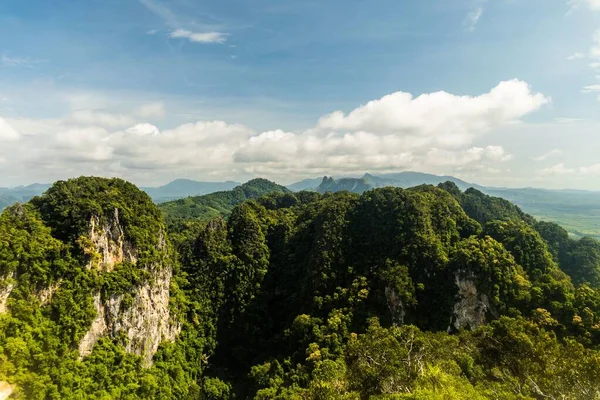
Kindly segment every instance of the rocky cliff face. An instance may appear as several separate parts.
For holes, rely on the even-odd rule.
[[[170,268],[164,268],[157,272],[152,283],[148,283],[136,288],[132,294],[133,300],[130,305],[124,306],[124,295],[113,295],[103,300],[98,292],[94,297],[94,303],[97,315],[90,328],[80,343],[79,350],[81,358],[91,354],[94,346],[99,339],[104,336],[115,337],[119,334],[124,334],[126,338],[125,349],[129,352],[142,356],[146,366],[150,365],[151,361],[161,342],[175,340],[181,330],[180,326],[172,321],[169,310],[169,286],[172,272]]]
[[[0,381],[0,400],[4,400],[9,398],[13,393],[13,386],[8,383],[9,382],[4,381]]]
[[[96,268],[101,271],[108,272],[112,271],[115,265],[124,261],[128,261],[134,265],[137,261],[137,251],[129,241],[125,240],[125,236],[119,221],[119,216],[118,209],[115,208],[113,215],[106,223],[102,224],[97,217],[93,216],[90,220],[90,225],[89,238],[92,245],[92,249],[85,249],[92,254],[88,268]]]
[[[11,276],[0,277],[0,314],[7,312],[6,305],[7,301],[15,285],[11,281]]]
[[[146,366],[150,365],[153,357],[161,342],[174,340],[180,332],[180,326],[172,321],[169,309],[169,290],[172,273],[172,265],[164,265],[138,266],[137,248],[126,240],[123,230],[119,222],[118,210],[115,209],[113,216],[104,225],[94,216],[90,221],[89,239],[93,247],[85,249],[91,258],[88,268],[96,268],[102,272],[111,272],[118,263],[127,262],[136,267],[148,269],[152,277],[150,281],[132,289],[129,294],[111,295],[103,299],[100,293],[94,293],[94,303],[97,314],[95,319],[79,345],[79,351],[81,358],[90,355],[97,341],[104,336],[114,338],[123,334],[126,339],[124,345],[127,351],[142,356]],[[167,251],[164,236],[160,231],[157,249]]]
[[[403,304],[395,288],[388,286],[385,290],[388,308],[392,316],[392,320],[395,325],[403,325],[406,313]]]
[[[452,319],[448,331],[464,329],[474,329],[479,327],[486,323],[486,315],[490,309],[490,304],[487,295],[478,292],[475,282],[475,278],[472,276],[464,277],[456,273],[455,280],[458,290],[457,301],[454,306]]]

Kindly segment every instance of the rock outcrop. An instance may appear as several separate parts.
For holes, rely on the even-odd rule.
[[[151,361],[161,342],[175,340],[181,330],[180,326],[172,321],[169,310],[169,288],[172,272],[170,268],[164,268],[156,272],[153,282],[137,287],[131,295],[133,299],[130,305],[124,306],[124,295],[113,295],[103,301],[99,293],[94,295],[94,303],[97,315],[90,328],[80,343],[79,350],[81,358],[91,354],[94,346],[99,339],[104,336],[114,337],[123,333],[126,339],[124,346],[128,352],[142,356],[146,366],[150,365]]]
[[[113,217],[103,224],[95,216],[90,219],[90,225],[89,238],[93,247],[94,248],[86,250],[95,254],[91,258],[88,268],[96,268],[105,272],[109,272],[113,270],[115,265],[124,261],[127,261],[133,264],[137,263],[137,252],[133,245],[125,239],[124,233],[119,221],[119,215],[118,211],[115,207]]]
[[[479,327],[486,323],[486,316],[490,308],[490,304],[487,295],[478,292],[473,276],[463,277],[457,273],[455,280],[458,290],[458,299],[454,306],[451,321],[448,331],[464,329],[474,329]]]
[[[135,268],[143,268],[148,270],[152,277],[149,281],[131,289],[127,294],[113,294],[104,299],[99,292],[94,294],[94,304],[97,314],[90,328],[79,344],[79,353],[82,358],[90,354],[100,337],[107,336],[112,338],[125,337],[124,347],[128,352],[142,356],[146,366],[150,365],[153,357],[161,342],[174,340],[180,332],[180,326],[172,321],[169,306],[169,290],[172,273],[172,265],[160,265],[142,266],[138,265],[137,250],[125,237],[123,230],[119,223],[118,212],[115,208],[114,216],[102,225],[97,217],[90,220],[90,240],[92,248],[87,248],[86,252],[92,258],[87,268],[96,268],[105,273],[113,271],[118,263],[127,262]],[[161,230],[158,234],[157,250],[167,251],[164,235]]]
[[[392,321],[394,325],[403,325],[406,313],[403,304],[395,288],[388,286],[385,290],[388,308],[390,312],[392,317]]]
[[[15,285],[10,281],[10,277],[0,277],[0,314],[7,312],[6,304],[9,297]]]
[[[8,383],[9,382],[4,381],[0,381],[0,400],[4,400],[9,398],[13,393],[13,386]]]

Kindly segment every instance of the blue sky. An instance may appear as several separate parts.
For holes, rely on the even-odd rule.
[[[483,184],[517,186],[576,187],[600,190],[600,159],[594,150],[600,146],[600,38],[594,36],[600,29],[600,2],[596,0],[428,0],[318,1],[68,0],[1,0],[0,9],[0,166],[3,170],[0,186],[67,178],[81,173],[123,177],[141,184],[159,184],[178,177],[201,179],[245,179],[259,175],[285,182],[323,174],[348,175],[409,169],[454,175]],[[443,91],[453,97],[440,101],[430,98],[412,102],[384,96],[399,92],[411,93],[413,97]],[[489,100],[481,96],[513,78],[522,85],[503,86],[507,95]],[[347,118],[330,124],[317,122],[340,109]],[[368,116],[361,105],[382,99],[378,104]],[[473,96],[467,106],[460,96]],[[414,115],[427,116],[424,120],[412,121]]]

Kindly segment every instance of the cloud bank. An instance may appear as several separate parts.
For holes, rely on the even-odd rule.
[[[162,129],[145,121],[146,117],[162,117],[165,113],[162,103],[151,103],[141,106],[127,115],[81,110],[61,119],[37,121],[22,119],[0,119],[0,157],[22,171],[24,176],[39,176],[39,171],[54,179],[83,174],[115,175],[138,181],[148,181],[157,173],[166,176],[214,177],[220,179],[243,175],[264,175],[275,179],[315,174],[339,174],[369,171],[395,171],[405,169],[448,172],[483,168],[495,170],[513,157],[504,148],[493,143],[478,145],[491,130],[515,122],[549,103],[551,99],[540,93],[535,93],[525,81],[512,80],[502,82],[488,92],[477,96],[464,96],[441,92],[425,94],[416,97],[408,93],[396,92],[347,111],[336,111],[321,117],[312,128],[295,132],[278,129],[259,133],[247,126],[219,121],[203,121],[181,125],[171,129]]]

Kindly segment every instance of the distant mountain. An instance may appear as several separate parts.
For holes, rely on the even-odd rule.
[[[208,220],[220,215],[225,216],[229,215],[233,208],[247,200],[261,197],[267,194],[275,192],[286,193],[291,192],[287,188],[265,179],[258,178],[250,181],[231,190],[218,192],[205,195],[185,198],[160,204],[159,207],[162,211],[168,223],[172,223],[180,220],[191,219]]]
[[[178,179],[159,187],[148,187],[142,188],[152,199],[155,203],[159,203],[191,196],[199,196],[221,191],[231,190],[241,183],[232,181],[220,182],[206,182],[183,179]],[[33,184],[26,186],[20,186],[12,188],[0,188],[0,210],[17,202],[25,203],[35,196],[43,194],[50,186],[46,184]]]
[[[393,186],[405,188],[412,187],[424,184],[435,185],[449,181],[454,183],[463,191],[472,187],[479,190],[485,189],[484,187],[476,184],[466,182],[460,179],[450,176],[441,176],[430,174],[410,171],[400,172],[401,173],[383,174],[378,176],[382,181],[387,183],[386,186]]]
[[[362,193],[366,191],[375,187],[365,179],[359,178],[344,178],[336,180],[331,177],[324,177],[321,183],[317,188],[316,191],[320,193],[334,192],[347,191],[357,193]]]
[[[34,184],[26,186],[20,186],[12,188],[0,188],[0,210],[1,210],[17,202],[23,203],[28,201],[35,196],[40,195],[46,191],[50,186],[46,184]]]
[[[346,191],[361,193],[370,189],[386,187],[390,186],[395,187],[407,188],[425,184],[434,185],[449,181],[454,183],[463,191],[472,187],[484,191],[484,187],[476,184],[472,184],[451,176],[439,176],[431,174],[407,171],[407,172],[388,174],[383,174],[377,176],[367,173],[361,178],[347,178],[335,179],[331,177],[327,177],[323,178],[315,190],[321,193],[331,192]],[[300,187],[303,190],[311,189],[307,186],[316,180],[307,180],[288,186],[290,188]]]
[[[232,181],[220,182],[204,182],[185,179],[177,179],[163,186],[157,187],[148,187],[142,188],[153,200],[155,203],[159,203],[191,196],[199,196],[221,191],[230,190],[239,185],[241,183]]]
[[[306,179],[287,186],[291,191],[310,190],[315,190],[323,193],[328,192],[349,191],[359,193],[376,188],[389,187],[387,186],[406,188],[427,184],[434,185],[449,181],[454,183],[463,191],[472,187],[482,191],[487,188],[480,185],[469,183],[457,178],[450,176],[441,176],[419,172],[405,171],[405,172],[375,175],[367,173],[361,178],[348,177],[336,179],[326,177],[326,181],[324,178]]]
[[[310,179],[305,179],[301,181],[291,184],[287,186],[288,189],[295,192],[299,191],[310,190],[308,191],[314,190],[320,185],[323,179],[324,178],[308,178]]]

